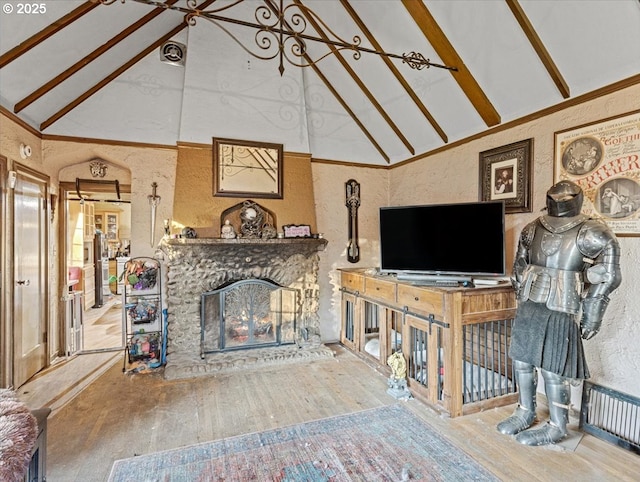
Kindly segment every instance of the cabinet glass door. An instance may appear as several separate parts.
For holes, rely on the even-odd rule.
[[[118,214],[106,214],[106,229],[107,239],[111,241],[118,241]]]

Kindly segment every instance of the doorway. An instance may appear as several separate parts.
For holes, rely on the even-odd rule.
[[[121,284],[119,278],[130,251],[131,215],[130,186],[120,185],[117,181],[79,180],[74,183],[61,182],[60,188],[64,201],[65,270],[70,280],[70,292],[82,292],[80,304],[82,313],[79,323],[67,328],[67,338],[75,341],[75,350],[80,353],[91,353],[124,349],[125,333],[123,326]]]

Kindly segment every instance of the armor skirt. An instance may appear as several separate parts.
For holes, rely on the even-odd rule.
[[[519,303],[512,331],[509,354],[512,359],[524,362],[554,373],[566,378],[579,379],[586,379],[590,377],[584,353],[580,329],[575,320],[575,315],[551,310],[543,304],[528,301],[524,301]]]

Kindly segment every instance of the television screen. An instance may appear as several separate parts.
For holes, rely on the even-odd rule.
[[[396,273],[400,278],[402,274],[463,275],[505,276],[505,247],[504,202],[486,202],[380,208],[380,229],[381,271],[387,273]]]

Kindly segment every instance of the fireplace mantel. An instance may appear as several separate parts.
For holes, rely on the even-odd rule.
[[[274,358],[273,350],[262,349],[246,350],[245,360],[228,362],[228,356],[208,355],[204,360],[200,358],[200,309],[201,295],[233,281],[248,279],[268,279],[284,287],[295,289],[299,292],[300,304],[300,320],[296,335],[296,344],[292,347],[279,347],[276,358],[283,361],[318,355],[325,356],[331,351],[320,343],[318,308],[319,294],[318,273],[319,253],[325,249],[328,240],[311,238],[261,239],[179,238],[175,239],[165,238],[160,242],[156,255],[167,268],[166,299],[168,322],[167,336],[168,342],[165,374],[166,378],[183,378],[216,371],[229,365],[246,365],[247,359],[260,361],[259,351],[270,360]]]
[[[170,245],[196,245],[200,244],[215,245],[235,245],[239,244],[252,245],[302,245],[317,246],[320,251],[326,246],[327,240],[323,238],[312,238],[299,237],[295,238],[274,238],[270,239],[254,238],[235,238],[231,239],[219,238],[166,238],[162,240],[162,243]]]
[[[172,248],[180,251],[180,247],[187,247],[204,254],[216,251],[240,250],[263,252],[276,252],[286,256],[288,252],[294,254],[300,253],[309,254],[326,249],[327,239],[309,238],[262,239],[248,238],[222,239],[223,238],[169,238],[162,241],[161,246],[166,246],[166,251],[171,252]]]

